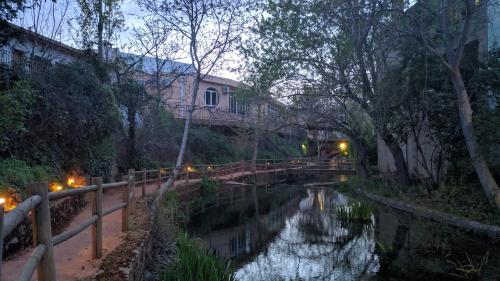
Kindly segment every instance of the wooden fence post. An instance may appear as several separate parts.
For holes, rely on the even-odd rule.
[[[4,206],[2,205],[0,205],[0,279],[2,275],[2,270],[1,270],[3,258],[3,244],[2,231],[3,227],[4,211]]]
[[[132,199],[135,199],[135,190],[136,184],[135,169],[129,169],[128,174],[131,178],[129,183],[129,187],[133,193]],[[134,204],[134,200],[132,200],[132,204]]]
[[[162,178],[162,172],[161,168],[159,168],[158,173],[157,189],[160,189],[161,188]]]
[[[130,175],[127,175],[123,176],[123,180],[128,182],[127,186],[123,187],[122,188],[122,202],[126,204],[125,206],[122,210],[122,232],[124,232],[128,231],[129,227],[129,218],[131,206],[131,202],[129,199],[129,195],[130,191],[132,188],[133,180],[133,176],[129,174]]]
[[[54,259],[54,255],[52,237],[50,211],[48,192],[48,183],[35,183],[28,186],[29,193],[33,195],[39,195],[42,199],[40,203],[32,211],[33,215],[32,216],[33,240],[35,245],[42,244],[46,245],[46,250],[37,267],[37,275],[39,281],[56,281],[56,271]]]
[[[92,215],[97,215],[98,217],[97,221],[92,225],[92,258],[94,259],[98,259],[102,257],[102,242],[103,238],[102,229],[102,224],[103,214],[102,207],[103,185],[103,181],[101,176],[96,178],[92,178],[92,184],[97,185],[97,190],[94,192],[92,192]]]
[[[141,198],[145,198],[146,188],[147,172],[148,171],[144,168],[143,170],[142,181]]]

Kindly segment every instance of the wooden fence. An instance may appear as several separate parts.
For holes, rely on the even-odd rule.
[[[147,184],[156,184],[158,189],[170,176],[171,169],[162,169],[153,170],[144,169],[139,171],[129,170],[128,175],[123,176],[121,181],[109,183],[104,183],[101,177],[92,178],[90,185],[68,190],[49,192],[49,187],[47,183],[34,183],[28,187],[29,197],[18,205],[11,212],[5,213],[2,205],[0,208],[0,278],[3,253],[3,241],[27,216],[31,216],[33,232],[33,250],[20,275],[18,281],[29,281],[36,269],[39,281],[51,281],[56,280],[56,272],[53,247],[77,235],[89,227],[92,227],[91,251],[93,259],[98,259],[102,257],[102,246],[103,236],[102,231],[103,217],[122,209],[122,232],[128,231],[130,213],[134,206],[134,191],[137,186],[141,186],[141,197],[145,197]],[[315,158],[301,158],[281,160],[260,159],[253,165],[252,161],[246,161],[217,165],[184,165],[181,169],[177,180],[188,182],[194,179],[199,179],[203,177],[233,179],[240,176],[256,173],[266,173],[284,171],[288,169],[336,169],[353,170],[353,163],[349,161],[319,161]],[[52,235],[50,212],[50,201],[52,201],[87,193],[89,194],[92,213],[88,219],[75,227],[55,236]],[[110,189],[122,189],[122,202],[104,210],[102,205],[103,199],[103,191]]]

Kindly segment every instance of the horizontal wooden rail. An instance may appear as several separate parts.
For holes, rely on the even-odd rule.
[[[73,237],[81,232],[90,226],[97,221],[98,217],[97,215],[94,215],[88,219],[72,229],[64,232],[58,235],[53,238],[53,245],[57,245]]]
[[[87,186],[71,189],[69,190],[65,190],[57,192],[50,192],[49,195],[49,200],[51,200],[51,201],[60,199],[90,192],[98,190],[96,185],[89,185],[91,186]]]
[[[104,190],[112,188],[121,187],[127,186],[128,184],[128,182],[126,181],[121,181],[119,182],[107,183],[103,184],[103,188]]]
[[[156,183],[158,189],[164,181],[170,179],[171,175],[165,174],[169,171],[173,171],[173,168],[162,168],[150,170],[145,169],[136,171],[132,169],[124,176],[121,181],[102,184],[102,178],[92,178],[92,185],[56,192],[48,192],[48,183],[33,184],[29,189],[32,196],[22,202],[13,210],[0,217],[1,249],[3,241],[32,210],[33,214],[33,236],[35,247],[21,274],[20,280],[29,280],[38,266],[38,280],[56,280],[56,273],[52,247],[68,240],[92,226],[92,240],[91,245],[93,258],[100,258],[102,254],[102,229],[103,217],[122,209],[122,231],[129,231],[129,216],[134,207],[134,197],[135,187],[142,186],[141,196],[145,196],[147,183]],[[189,182],[190,179],[200,179],[203,175],[212,178],[216,178],[229,175],[232,180],[236,176],[247,175],[254,172],[263,173],[270,173],[290,169],[325,169],[354,170],[355,162],[337,159],[325,161],[319,160],[315,157],[307,158],[294,158],[282,160],[270,159],[245,160],[233,163],[202,165],[196,165],[184,164],[179,169],[179,179]],[[92,205],[92,216],[75,227],[56,236],[52,236],[49,202],[90,192],[90,201]],[[122,202],[102,211],[102,191],[111,188],[122,188]],[[234,201],[232,194],[230,198],[217,197],[217,205],[227,200]],[[2,253],[0,250],[0,273]]]
[[[103,212],[103,216],[105,216],[121,209],[127,206],[127,203],[123,202],[121,203],[120,203],[115,206],[108,209],[104,211]]]
[[[2,227],[1,235],[2,240],[14,230],[20,222],[22,222],[32,209],[34,209],[42,200],[41,196],[37,195],[33,195],[15,207],[16,208],[5,215]]]
[[[25,265],[18,280],[19,281],[30,281],[32,276],[38,265],[42,259],[43,255],[45,254],[47,250],[47,246],[43,244],[40,244],[36,246],[36,247],[33,251],[28,260],[27,260]]]

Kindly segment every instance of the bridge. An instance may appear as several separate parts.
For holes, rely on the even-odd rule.
[[[4,257],[2,252],[4,240],[27,216],[31,216],[33,245],[31,250],[5,262],[0,262],[0,280],[9,281],[13,280],[26,281],[32,280],[36,269],[38,281],[71,280],[82,276],[78,274],[95,272],[95,262],[104,257],[103,247],[109,254],[123,239],[120,233],[127,233],[130,229],[130,217],[135,208],[137,201],[150,193],[154,193],[169,179],[172,168],[162,168],[153,170],[129,170],[127,175],[123,176],[121,181],[106,183],[100,177],[92,178],[90,185],[50,193],[48,183],[33,183],[28,189],[30,196],[9,212],[4,212],[3,204],[0,208],[0,230],[1,236],[0,257]],[[256,175],[270,175],[284,173],[291,174],[318,173],[350,174],[355,173],[352,161],[319,161],[315,158],[299,158],[279,160],[260,159],[255,162],[245,161],[225,164],[203,165],[184,165],[173,187],[174,190],[180,190],[190,185],[198,183],[205,177],[228,182],[242,177]],[[58,235],[53,235],[50,206],[63,199],[82,195],[87,194],[89,203],[73,220],[67,229]],[[73,243],[63,243],[71,239]]]

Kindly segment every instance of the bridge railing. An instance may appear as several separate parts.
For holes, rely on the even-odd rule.
[[[163,168],[152,170],[144,169],[137,171],[133,169],[129,170],[127,175],[123,176],[121,181],[109,183],[103,183],[102,177],[92,178],[90,185],[50,193],[48,183],[33,183],[28,188],[30,197],[17,205],[15,209],[5,213],[3,207],[0,203],[0,278],[3,253],[3,241],[27,216],[31,217],[32,224],[33,244],[32,254],[25,264],[18,281],[30,281],[34,272],[38,271],[38,280],[51,281],[56,279],[56,270],[53,247],[72,238],[91,226],[91,253],[94,260],[102,257],[103,230],[103,217],[122,209],[122,232],[129,231],[129,216],[134,207],[134,191],[136,187],[140,187],[142,197],[146,196],[146,185],[155,184],[158,188],[170,177],[169,173],[173,168]],[[341,161],[334,163],[330,161],[318,161],[316,157],[278,160],[272,159],[259,159],[254,162],[250,160],[246,160],[233,163],[210,165],[183,165],[177,180],[189,182],[190,179],[199,179],[203,177],[233,179],[238,176],[292,169],[353,169],[353,162]],[[88,219],[74,227],[55,236],[52,234],[50,213],[50,202],[84,194],[89,194],[92,213]],[[118,189],[122,191],[122,202],[103,210],[103,190]]]

